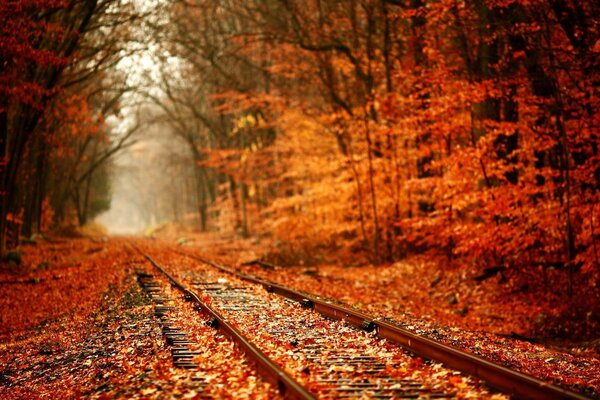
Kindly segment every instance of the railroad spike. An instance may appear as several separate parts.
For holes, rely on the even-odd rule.
[[[219,325],[219,321],[215,318],[211,318],[206,322],[207,326],[208,326],[214,329],[218,329]]]
[[[361,329],[365,330],[365,331],[370,333],[374,331],[377,327],[377,325],[371,320],[364,320],[361,325],[360,324]]]
[[[312,300],[304,298],[304,299],[301,300],[300,305],[304,308],[313,308],[314,306],[314,304]]]

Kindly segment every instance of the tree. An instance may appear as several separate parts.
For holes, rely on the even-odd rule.
[[[336,1],[251,1],[240,4],[224,0],[216,2],[195,1],[174,5],[171,11],[175,26],[169,38],[169,55],[180,59],[179,74],[165,73],[161,83],[163,95],[154,97],[163,109],[164,118],[189,145],[199,170],[198,191],[210,188],[200,211],[214,203],[220,207],[211,217],[246,233],[257,219],[247,216],[261,211],[262,226],[291,246],[302,243],[305,255],[328,244],[344,254],[362,252],[373,262],[390,261],[407,254],[423,252],[473,265],[477,268],[492,265],[524,269],[532,265],[563,266],[572,273],[579,267],[588,272],[597,262],[597,190],[600,174],[598,163],[598,33],[593,24],[598,6],[555,0],[540,0],[535,2],[370,0]]]
[[[86,217],[94,175],[108,159],[127,144],[131,132],[116,138],[110,145],[105,143],[110,135],[102,121],[109,115],[118,112],[122,97],[133,90],[127,83],[127,77],[114,71],[120,61],[143,49],[143,41],[134,42],[140,34],[130,26],[134,23],[143,23],[156,10],[144,11],[130,2],[115,0],[87,1],[86,0],[11,2],[0,6],[0,16],[9,22],[1,28],[0,54],[4,67],[0,79],[0,92],[7,95],[0,107],[0,131],[6,160],[2,172],[2,196],[0,236],[1,253],[6,251],[6,215],[23,215],[23,234],[29,235],[39,229],[43,206],[47,198],[59,199],[57,217],[64,215],[66,192],[81,201],[74,201],[82,223]],[[55,180],[53,174],[60,170],[70,177],[66,184],[48,187],[47,182]],[[55,156],[55,152],[69,154],[70,149],[77,146],[74,164]],[[60,121],[62,117],[73,124],[68,132]],[[71,171],[60,165],[62,161],[71,166]],[[80,176],[74,170],[84,170]],[[85,160],[86,166],[78,164]],[[59,143],[58,138],[67,139]],[[63,193],[53,193],[54,189]]]
[[[81,37],[87,28],[96,10],[97,4],[96,0],[73,1],[61,1],[42,0],[31,2],[4,2],[0,7],[0,19],[6,22],[2,28],[0,47],[0,63],[3,67],[0,79],[0,90],[3,100],[0,106],[0,142],[3,148],[1,177],[0,220],[0,255],[6,254],[6,241],[7,217],[10,213],[17,214],[16,204],[18,183],[17,179],[26,149],[34,136],[37,125],[44,111],[55,94],[60,76],[68,64],[68,60],[74,53]]]

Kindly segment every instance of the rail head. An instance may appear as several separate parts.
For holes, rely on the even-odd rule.
[[[374,331],[379,336],[394,342],[408,350],[425,358],[440,362],[449,367],[471,375],[484,381],[493,388],[511,395],[517,398],[530,399],[566,399],[589,400],[589,398],[579,394],[543,381],[531,376],[491,362],[485,359],[449,346],[438,341],[411,332],[397,325],[392,324],[356,310],[325,300],[316,296],[301,292],[273,282],[243,273],[190,253],[173,250],[177,253],[191,258],[212,266],[224,272],[232,274],[244,280],[261,285],[268,291],[285,297],[298,302],[303,305],[310,304],[310,308],[332,319],[344,320],[353,325],[368,331]]]
[[[272,361],[259,349],[253,344],[236,328],[225,320],[223,316],[203,301],[198,294],[181,283],[150,256],[142,251],[139,247],[131,244],[135,249],[149,261],[152,265],[169,279],[169,281],[183,293],[186,300],[194,302],[199,308],[211,317],[211,325],[238,345],[241,350],[255,363],[258,373],[268,382],[276,386],[284,398],[298,400],[314,400],[315,397],[283,370]]]

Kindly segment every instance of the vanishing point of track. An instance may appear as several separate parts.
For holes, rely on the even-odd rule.
[[[365,342],[365,332],[369,332],[368,336],[394,343],[414,354],[441,363],[446,367],[478,378],[494,389],[518,398],[547,399],[585,399],[585,397],[448,346],[406,330],[401,327],[329,301],[243,273],[191,253],[176,251],[180,255],[192,258],[217,272],[191,273],[183,279],[191,283],[187,286],[169,272],[149,255],[136,247],[138,251],[190,301],[194,302],[197,308],[211,317],[211,324],[234,342],[256,366],[257,372],[268,382],[275,386],[284,397],[298,399],[329,398],[450,398],[456,395],[446,387],[441,389],[395,372],[402,369],[400,360],[397,365],[383,361],[371,346],[378,347],[377,341]],[[296,358],[300,357],[308,364],[302,372],[311,376],[311,385],[300,384],[285,367],[260,350],[259,346],[238,329],[235,313],[242,315],[254,315],[257,320],[271,319],[266,335],[275,335],[280,338],[283,347]],[[280,306],[264,300],[252,290],[218,276],[224,273],[243,281],[257,285],[267,292],[281,296],[290,304],[295,303],[303,312],[312,311],[329,319],[344,321],[346,330],[351,325],[354,332],[336,332],[340,327],[333,328],[322,325],[318,321],[299,315],[300,323],[277,318]],[[175,366],[195,368],[191,360],[194,354],[186,350],[184,337],[177,343],[177,332],[168,332],[169,326],[162,326],[176,346],[173,351]],[[325,337],[335,338],[333,347],[322,340]],[[169,307],[158,306],[158,312],[167,312]],[[153,287],[149,277],[145,277],[147,287]],[[363,337],[354,336],[363,330]]]

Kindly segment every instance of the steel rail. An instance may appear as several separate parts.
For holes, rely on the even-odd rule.
[[[242,273],[234,269],[193,254],[181,251],[173,250],[171,251],[191,258],[214,267],[222,271],[236,276],[244,280],[261,285],[268,291],[301,303],[304,307],[311,308],[323,315],[333,319],[346,321],[352,325],[368,331],[376,331],[378,336],[389,340],[418,355],[441,363],[448,367],[471,375],[484,381],[490,386],[494,388],[517,398],[530,399],[568,399],[589,400],[589,398],[574,392],[546,382],[531,376],[491,362],[480,357],[470,354],[429,338],[421,336],[396,325],[384,321],[356,310],[326,301],[315,296],[306,294],[276,283],[270,282],[255,276]]]
[[[255,363],[258,372],[264,380],[276,386],[284,398],[288,399],[309,400],[314,400],[315,397],[283,370],[272,361],[259,349],[247,339],[244,336],[239,330],[226,321],[222,315],[204,302],[195,292],[189,289],[180,282],[160,265],[149,255],[145,253],[135,245],[130,244],[158,270],[167,277],[170,282],[182,292],[187,300],[192,301],[203,311],[210,315],[213,322],[210,324],[217,329],[240,347],[245,354]]]

